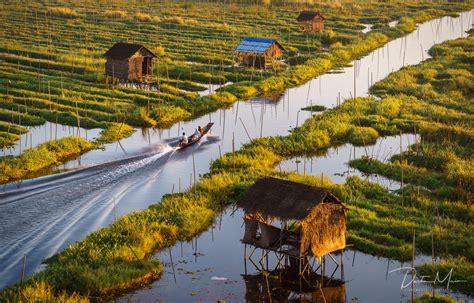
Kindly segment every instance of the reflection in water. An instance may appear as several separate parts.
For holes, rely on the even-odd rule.
[[[88,180],[67,178],[70,174],[53,176],[64,182],[62,186],[56,187],[49,177],[22,182],[21,188],[34,186],[43,188],[41,192],[31,192],[31,196],[23,195],[10,204],[0,204],[0,247],[9,247],[8,251],[0,252],[0,264],[8,264],[7,268],[0,267],[0,287],[18,281],[18,274],[21,270],[21,259],[26,253],[28,262],[26,270],[27,275],[38,268],[41,261],[87,235],[98,228],[113,222],[113,206],[115,200],[117,216],[143,209],[160,200],[163,195],[173,190],[186,188],[193,178],[193,159],[195,159],[195,177],[209,172],[209,163],[224,153],[237,150],[251,138],[288,134],[289,130],[310,117],[311,112],[301,111],[302,107],[313,105],[333,106],[357,92],[357,96],[366,95],[370,84],[383,78],[391,72],[405,65],[417,63],[428,56],[426,52],[433,44],[467,35],[465,31],[471,26],[471,12],[465,12],[458,18],[446,17],[420,25],[415,32],[401,39],[395,40],[358,61],[357,65],[345,68],[338,74],[325,74],[301,86],[287,90],[278,102],[237,102],[232,106],[189,121],[181,122],[166,130],[152,129],[145,133],[138,131],[130,137],[115,143],[105,145],[104,150],[94,150],[82,156],[79,161],[75,160],[65,164],[66,168],[88,167],[106,162],[131,158],[154,150],[167,139],[177,138],[182,129],[195,129],[197,125],[205,125],[209,122],[215,122],[211,135],[187,150],[168,154],[158,161],[152,161],[140,169],[118,175],[113,164],[94,177],[90,176]],[[241,246],[226,242],[220,249],[229,256],[223,263],[216,254],[209,266],[216,271],[235,268],[233,262],[242,261]],[[186,289],[169,285],[166,289],[160,288],[160,296],[175,301],[198,301],[198,294],[190,298]],[[81,183],[95,185],[95,179],[105,175],[115,177],[105,187],[90,191]],[[238,279],[235,274],[230,275],[236,282],[218,286],[230,290],[225,295],[232,293],[235,284],[239,284],[242,264],[238,265]],[[382,297],[378,301],[399,296],[399,289]],[[327,176],[333,174],[328,163],[320,167],[328,170]],[[239,232],[235,239],[240,237],[240,221],[234,226]],[[232,230],[227,230],[225,237],[232,238]],[[187,289],[199,287],[190,282]],[[211,282],[207,276],[208,288],[214,287]],[[236,249],[232,251],[222,248],[227,246]],[[388,291],[389,286],[380,286],[384,291]],[[177,256],[180,252],[179,248],[172,253]],[[359,297],[367,297],[352,290]],[[354,90],[354,73],[357,77]],[[77,193],[76,188],[82,188],[82,192]],[[203,294],[212,292],[204,289]],[[7,191],[17,189],[7,187]],[[220,141],[213,140],[217,135]]]
[[[79,136],[85,139],[91,140],[99,137],[100,133],[102,129],[87,129],[70,126],[62,125],[50,122],[47,122],[41,126],[27,127],[29,132],[20,136],[20,140],[16,141],[13,146],[6,148],[5,155],[12,155],[16,156],[20,154],[25,150],[29,148],[33,148],[47,141],[60,139],[69,136]]]
[[[277,293],[284,297],[291,290],[286,300],[297,297],[301,299],[312,297],[314,302],[325,302],[312,289],[319,286],[322,274],[318,264],[314,262],[312,275],[305,278],[309,284],[302,279],[302,292],[299,291],[299,278],[295,278],[294,270],[298,276],[298,266],[282,260],[279,267],[275,254],[271,253],[265,261],[265,275],[268,275],[268,286],[260,264],[261,252],[254,253],[255,266],[246,259],[244,245],[241,241],[244,231],[243,220],[244,214],[242,210],[229,207],[216,220],[208,230],[189,242],[179,242],[170,249],[156,253],[154,257],[162,261],[164,265],[164,271],[159,280],[155,281],[148,287],[136,290],[114,301],[121,302],[216,302],[220,300],[227,302],[245,302],[247,298],[257,297],[261,300],[248,300],[248,302],[271,301],[265,291],[270,288],[273,302],[280,302],[272,295]],[[400,288],[404,278],[404,272],[395,269],[411,265],[388,259],[376,257],[353,250],[346,250],[341,258],[341,254],[334,254],[334,258],[345,267],[343,271],[327,256],[325,263],[323,286],[327,293],[326,300],[331,297],[338,298],[343,293],[348,302],[378,303],[383,302],[405,302],[411,295],[411,288]],[[419,283],[415,290],[417,296],[432,290],[428,283]],[[430,257],[416,256],[415,266],[430,261]],[[456,299],[467,300],[473,299],[456,293],[447,292]],[[446,293],[446,291],[437,289],[436,293]],[[299,294],[292,294],[297,289]]]
[[[298,267],[291,265],[269,271],[261,272],[250,275],[242,275],[245,285],[245,300],[248,302],[315,302],[338,303],[345,302],[345,282],[331,277],[326,277],[317,274],[313,271],[302,276],[298,274]]]
[[[391,190],[398,190],[402,184],[398,182],[379,175],[365,175],[356,169],[349,167],[348,161],[365,156],[384,162],[386,162],[394,155],[407,150],[409,146],[419,141],[419,137],[412,134],[402,134],[404,135],[382,137],[378,139],[374,145],[357,147],[350,144],[345,144],[341,146],[330,148],[327,151],[315,156],[309,157],[294,157],[281,162],[276,169],[287,171],[295,172],[307,175],[329,177],[333,181],[337,183],[344,183],[349,176],[357,176],[365,178],[382,186]]]

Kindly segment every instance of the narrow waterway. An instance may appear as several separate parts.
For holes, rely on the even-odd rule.
[[[422,24],[414,33],[391,42],[354,63],[352,67],[345,68],[342,73],[323,75],[299,87],[287,90],[283,95],[270,98],[258,98],[245,102],[238,102],[228,109],[218,111],[191,121],[179,123],[166,130],[137,130],[134,135],[119,142],[106,145],[104,150],[94,150],[73,161],[66,163],[64,168],[82,168],[76,171],[24,181],[20,184],[8,184],[0,195],[0,289],[19,280],[22,258],[26,255],[26,273],[30,274],[39,268],[43,260],[99,228],[107,225],[113,221],[115,204],[117,216],[145,208],[161,199],[163,194],[185,190],[193,180],[193,156],[196,163],[196,177],[209,171],[209,163],[221,154],[232,150],[233,141],[236,149],[249,141],[244,124],[251,138],[263,136],[283,135],[309,117],[309,112],[301,111],[302,107],[312,104],[320,104],[329,107],[335,106],[338,101],[354,96],[367,95],[370,84],[382,79],[391,72],[409,64],[415,64],[428,57],[426,51],[434,44],[447,40],[465,36],[472,23],[473,11],[464,13],[458,18],[446,17]],[[175,151],[169,146],[184,129],[189,133],[198,125],[204,125],[210,121],[215,123],[211,133],[198,144],[183,151]],[[333,161],[347,162],[347,158],[337,158]],[[391,148],[398,149],[398,142]],[[172,290],[163,288],[162,293]]]
[[[275,168],[284,171],[295,172],[306,175],[329,177],[334,183],[344,183],[349,176],[357,176],[368,179],[369,181],[377,183],[390,190],[396,190],[400,189],[401,184],[397,181],[392,180],[379,175],[366,175],[348,165],[348,161],[366,156],[386,163],[394,155],[406,151],[409,146],[415,143],[419,140],[419,136],[412,134],[403,134],[403,135],[383,137],[378,139],[374,145],[362,147],[364,146],[355,147],[351,144],[347,144],[329,149],[321,155],[308,157],[296,157],[287,159],[283,161]]]

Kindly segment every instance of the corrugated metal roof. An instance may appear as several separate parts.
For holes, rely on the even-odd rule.
[[[269,47],[274,43],[279,43],[275,41],[277,40],[272,39],[258,38],[243,38],[243,39],[240,44],[236,49],[237,52],[253,52],[259,54],[264,54]]]

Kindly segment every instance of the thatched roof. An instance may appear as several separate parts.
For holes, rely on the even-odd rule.
[[[157,57],[156,55],[152,53],[149,49],[140,44],[136,44],[120,42],[116,42],[104,55],[104,56],[110,58],[118,60],[123,60],[128,58],[135,54],[137,52],[141,50],[142,50],[146,53],[147,57]]]
[[[291,219],[302,220],[310,214],[313,207],[323,202],[333,202],[341,204],[327,189],[315,187],[299,183],[268,177],[259,180],[251,187],[237,204],[246,212],[251,213],[258,213],[287,220]]]
[[[300,22],[310,21],[314,19],[316,16],[320,16],[323,20],[326,20],[326,18],[322,16],[319,12],[309,11],[302,11],[298,17],[297,16],[297,21]]]

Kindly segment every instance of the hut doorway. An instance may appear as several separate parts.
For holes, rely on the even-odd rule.
[[[144,76],[151,75],[151,62],[152,58],[146,57],[145,57],[142,63],[142,75]]]

